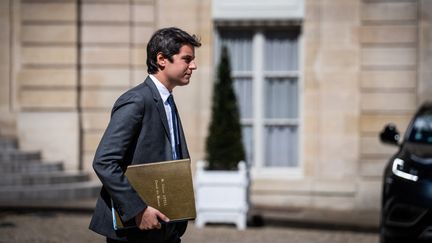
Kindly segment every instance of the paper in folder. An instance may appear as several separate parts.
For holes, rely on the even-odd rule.
[[[192,178],[191,169],[191,163],[190,159],[184,159],[182,160],[176,160],[153,163],[134,165],[128,166],[125,175],[132,186],[142,199],[148,205],[157,209],[168,217],[171,222],[194,219],[196,216],[195,202]],[[116,209],[112,208],[114,229],[120,229],[136,227],[134,222],[129,222],[125,224],[121,221]]]

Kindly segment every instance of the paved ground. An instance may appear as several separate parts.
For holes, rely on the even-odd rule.
[[[370,232],[349,231],[336,229],[328,230],[319,229],[316,227],[311,228],[304,225],[302,228],[278,225],[250,228],[244,231],[237,231],[234,226],[224,225],[211,225],[201,229],[195,228],[191,223],[181,242],[190,243],[237,243],[241,242],[252,243],[343,243],[351,242],[360,243],[378,243],[378,234]],[[90,214],[86,213],[61,213],[51,212],[29,213],[15,213],[2,211],[0,214],[0,243],[8,243],[12,242],[23,243],[64,243],[62,242],[92,243],[105,242],[103,237],[98,236],[87,229],[90,218]]]

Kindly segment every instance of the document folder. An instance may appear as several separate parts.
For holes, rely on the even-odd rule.
[[[139,195],[144,202],[148,205],[157,209],[169,218],[171,222],[194,219],[196,216],[195,202],[192,178],[191,170],[190,159],[184,159],[182,160],[176,160],[152,163],[135,165],[128,166],[125,174],[130,184]],[[136,227],[135,225],[124,225],[114,207],[112,209],[114,229],[121,229],[125,228]]]

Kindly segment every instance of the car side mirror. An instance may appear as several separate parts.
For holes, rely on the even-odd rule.
[[[393,145],[399,145],[399,141],[400,137],[399,131],[397,129],[395,124],[390,123],[385,126],[384,129],[380,134],[380,140],[384,143],[390,144]]]

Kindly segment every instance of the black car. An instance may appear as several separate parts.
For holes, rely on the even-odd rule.
[[[432,242],[432,102],[426,102],[419,109],[410,123],[402,140],[394,124],[388,124],[380,134],[380,138],[382,142],[394,145],[399,147],[398,152],[392,156],[385,169],[383,180],[382,207],[380,229],[380,235],[381,243],[398,242],[410,243],[415,242]]]

